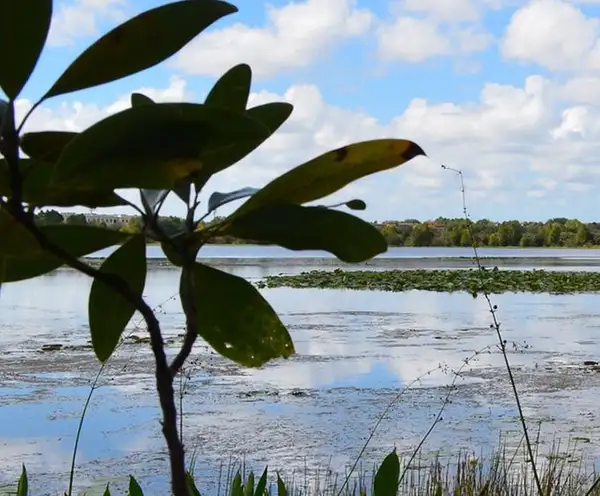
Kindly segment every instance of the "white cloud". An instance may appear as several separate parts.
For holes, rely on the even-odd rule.
[[[535,63],[556,71],[571,70],[600,70],[600,19],[588,17],[576,6],[562,0],[532,0],[513,14],[502,41],[501,50],[505,58],[512,59],[527,63]]]
[[[594,189],[600,179],[600,110],[594,105],[571,104],[564,100],[564,87],[540,76],[529,76],[520,87],[488,83],[483,87],[478,100],[465,103],[432,103],[424,99],[414,99],[393,119],[382,121],[369,114],[328,104],[317,86],[309,84],[293,84],[281,95],[263,91],[251,94],[250,106],[283,99],[296,105],[292,116],[273,137],[247,158],[211,180],[206,192],[217,190],[226,191],[245,186],[261,186],[282,172],[328,150],[353,142],[384,137],[400,137],[414,140],[426,150],[431,159],[416,159],[400,168],[363,179],[336,197],[346,199],[359,195],[368,202],[370,218],[390,218],[400,208],[420,206],[428,212],[445,212],[449,201],[457,204],[456,215],[460,214],[456,197],[457,186],[440,167],[441,162],[464,171],[470,197],[483,205],[502,205],[519,197],[543,198],[549,190],[556,199],[570,191],[583,191],[583,183]],[[53,109],[41,106],[33,115],[27,129],[60,129],[79,130],[126,106],[129,96],[105,107],[79,102],[64,103]],[[174,76],[166,88],[140,90],[158,101],[191,99],[184,80]],[[171,212],[182,214],[177,198],[167,203]],[[21,100],[17,105],[22,116],[31,103]]]
[[[259,77],[271,76],[283,70],[307,67],[328,52],[328,50],[344,39],[359,36],[367,32],[373,20],[373,15],[368,9],[356,9],[354,0],[306,0],[302,2],[289,3],[280,8],[269,7],[267,11],[268,22],[263,27],[255,28],[239,23],[204,33],[186,47],[177,55],[172,63],[178,69],[188,73],[218,76],[235,64],[243,62],[250,64],[255,75]]]
[[[382,20],[377,31],[378,54],[385,60],[398,60],[411,63],[418,63],[433,57],[455,54],[464,54],[485,51],[493,40],[492,35],[486,31],[481,23],[481,15],[483,8],[488,6],[488,2],[475,2],[471,0],[401,0],[391,4],[391,18]]]
[[[450,54],[451,50],[451,43],[439,30],[437,23],[431,20],[408,17],[400,17],[394,21],[380,27],[377,34],[379,53],[382,58],[388,60],[401,60],[409,62],[420,62],[434,56]]]
[[[104,20],[117,21],[125,20],[124,8],[128,0],[75,0],[69,3],[60,3],[55,10],[48,38],[49,45],[61,46],[73,44],[78,37],[96,36],[100,34],[99,23]]]
[[[425,13],[435,18],[447,21],[476,21],[479,17],[479,10],[475,3],[471,0],[402,0],[393,4],[392,10],[404,10],[421,13]]]

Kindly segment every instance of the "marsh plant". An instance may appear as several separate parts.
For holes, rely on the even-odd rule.
[[[5,284],[37,277],[65,265],[92,278],[88,310],[92,347],[99,362],[105,362],[112,355],[126,326],[137,311],[142,316],[154,358],[156,388],[162,413],[162,430],[168,450],[172,494],[179,496],[197,494],[190,484],[185,450],[180,437],[174,382],[199,337],[223,356],[245,367],[258,367],[271,360],[294,354],[294,343],[282,321],[256,288],[246,280],[199,263],[196,258],[203,245],[215,237],[226,236],[283,246],[293,250],[324,250],[349,263],[365,261],[387,250],[387,242],[374,226],[338,208],[363,210],[366,203],[357,199],[327,207],[305,205],[332,194],[359,178],[400,165],[425,152],[415,143],[404,139],[380,139],[351,144],[328,152],[290,170],[259,189],[249,187],[229,193],[216,192],[209,198],[208,207],[201,212],[199,196],[209,179],[240,161],[273,135],[292,113],[292,105],[280,101],[248,108],[252,72],[248,64],[235,65],[218,79],[203,102],[159,103],[140,93],[131,94],[131,107],[111,115],[80,132],[55,131],[23,132],[32,112],[51,98],[113,82],[161,63],[218,20],[237,11],[234,5],[218,0],[181,0],[149,9],[109,31],[77,57],[19,121],[15,113],[15,101],[30,78],[46,41],[53,10],[53,0],[0,1],[0,52],[3,56],[0,84],[6,98],[0,102],[0,284]],[[147,272],[146,245],[149,239],[160,244],[169,262],[180,270],[179,295],[186,322],[184,342],[172,362],[167,359],[159,318],[143,297]],[[84,207],[97,209],[126,206],[138,212],[143,233],[133,234],[85,225],[41,225],[34,220],[36,212],[45,207]],[[186,211],[185,227],[179,232],[167,234],[160,226],[161,210],[168,195],[177,197]],[[207,227],[200,221],[223,204],[245,198],[245,202],[232,214]],[[114,250],[98,269],[88,264],[81,257],[112,246]],[[383,463],[384,481],[395,474],[397,459]],[[27,494],[25,470],[18,494]],[[139,194],[139,205],[130,200],[132,189]],[[133,485],[131,494],[141,494]]]

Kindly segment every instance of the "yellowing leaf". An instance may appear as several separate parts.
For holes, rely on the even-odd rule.
[[[286,203],[301,204],[316,200],[334,193],[353,181],[374,173],[393,168],[406,162],[419,155],[425,155],[424,151],[414,142],[400,139],[380,139],[352,144],[326,153],[301,165],[278,177],[264,187],[239,208],[233,215],[238,216],[265,205]]]

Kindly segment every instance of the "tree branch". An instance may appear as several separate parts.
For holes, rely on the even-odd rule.
[[[23,210],[15,212],[11,211],[12,215],[34,236],[40,247],[58,257],[68,266],[106,284],[134,305],[145,320],[150,338],[151,346],[155,359],[155,368],[156,386],[163,415],[162,430],[169,451],[172,477],[172,488],[174,496],[188,496],[184,450],[179,438],[177,426],[177,416],[173,378],[168,366],[160,324],[154,313],[145,301],[142,296],[132,291],[128,284],[121,277],[95,269],[71,255],[61,247],[54,244],[38,229]]]

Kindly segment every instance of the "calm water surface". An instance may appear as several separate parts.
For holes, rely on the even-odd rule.
[[[229,245],[205,245],[202,249],[200,256],[210,258],[272,258],[276,259],[303,258],[333,258],[332,254],[322,251],[294,251],[275,246]],[[579,259],[600,261],[600,250],[593,249],[533,248],[529,249],[515,248],[480,248],[479,253],[481,257],[557,258],[577,260]],[[429,258],[452,257],[473,257],[473,252],[472,248],[451,247],[390,247],[388,251],[376,258]],[[148,245],[147,252],[149,258],[165,258],[164,254],[159,245]],[[95,253],[93,256],[104,257],[111,253],[115,248],[109,248]]]
[[[202,487],[213,491],[220,461],[230,456],[243,457],[259,470],[264,464],[288,472],[329,465],[341,470],[356,456],[378,416],[402,389],[408,387],[383,423],[366,453],[366,463],[378,460],[395,445],[405,454],[414,448],[441,407],[447,388],[466,358],[473,357],[456,382],[457,387],[439,425],[425,445],[425,454],[440,451],[448,456],[460,448],[489,449],[503,432],[509,444],[515,447],[520,437],[513,403],[503,369],[485,300],[461,293],[449,294],[411,291],[402,293],[300,290],[282,288],[262,292],[288,325],[298,352],[292,359],[273,362],[258,370],[244,370],[215,355],[201,343],[196,347],[189,369],[191,379],[184,384],[184,434],[189,450],[196,450]],[[27,463],[35,494],[57,494],[64,489],[77,422],[98,365],[88,349],[87,304],[90,280],[72,271],[61,270],[35,280],[3,286],[0,307],[0,484],[15,481],[22,462]],[[600,422],[597,397],[600,393],[600,374],[582,368],[583,360],[600,360],[600,309],[597,295],[494,295],[529,422],[542,424],[543,440],[579,436],[591,440],[583,447],[592,461],[600,454]],[[147,345],[126,344],[111,361],[93,397],[91,409],[85,423],[79,456],[78,487],[98,486],[109,475],[121,477],[136,473],[150,494],[165,494],[167,467],[152,374],[152,358]],[[177,341],[184,325],[177,297],[178,271],[158,268],[150,272],[145,296],[157,309],[167,338]],[[231,265],[226,270],[253,279],[265,276],[261,267]],[[75,346],[71,351],[40,352],[41,346],[54,343]],[[266,273],[288,272],[285,263],[271,262]],[[577,250],[567,256],[594,257],[586,251]],[[131,332],[144,337],[144,332],[131,325]],[[228,247],[224,250],[243,250],[249,247]]]

